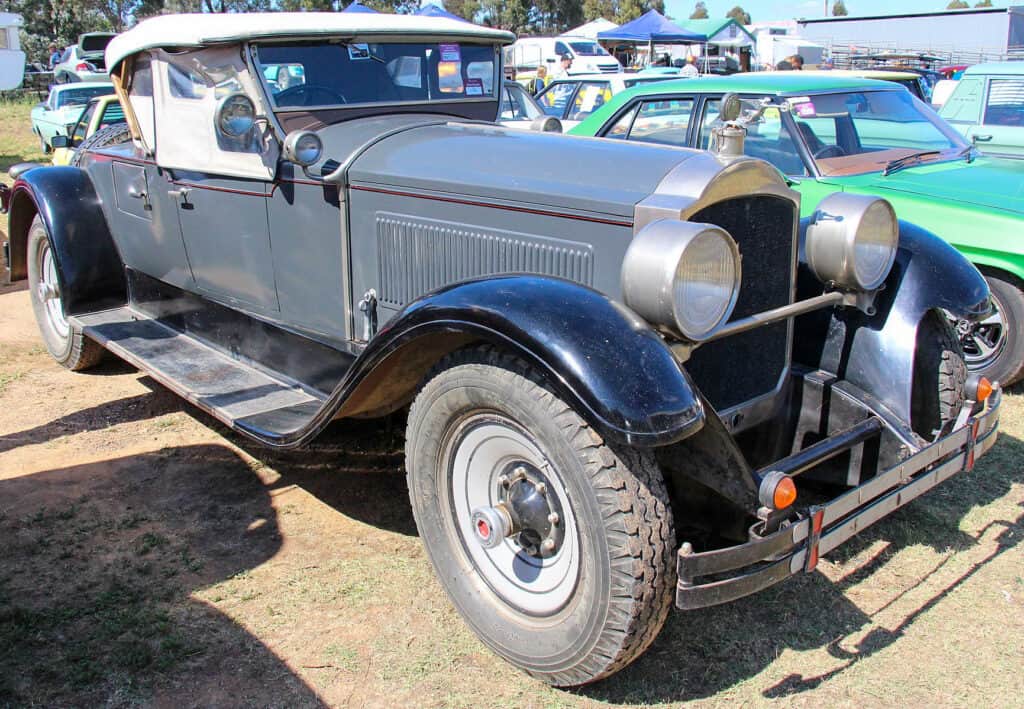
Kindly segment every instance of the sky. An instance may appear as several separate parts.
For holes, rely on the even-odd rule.
[[[753,22],[800,18],[816,19],[824,17],[825,0],[705,0],[710,18],[724,17],[725,13],[738,3],[751,15]],[[844,0],[850,16],[876,15],[945,10],[948,0],[869,0]],[[666,14],[677,19],[687,19],[692,12],[697,0],[665,0]],[[1000,7],[1024,4],[1024,0],[1016,0],[1011,3],[1004,0],[993,0],[993,6]],[[972,7],[978,0],[968,0]],[[831,9],[832,0],[827,0]]]

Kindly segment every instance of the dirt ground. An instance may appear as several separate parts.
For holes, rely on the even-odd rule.
[[[90,374],[73,374],[55,365],[41,346],[24,284],[0,287],[0,706],[488,706],[702,705],[865,706],[1021,706],[1024,681],[1024,396],[1015,390],[1006,397],[1000,442],[973,472],[953,479],[836,551],[816,571],[734,604],[691,614],[675,612],[649,653],[615,677],[579,691],[552,690],[522,675],[488,652],[468,631],[441,591],[417,538],[402,471],[400,420],[335,427],[313,451],[276,456],[242,440],[131,368],[112,359]]]

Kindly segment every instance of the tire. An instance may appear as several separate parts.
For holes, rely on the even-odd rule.
[[[931,441],[948,432],[955,421],[966,399],[967,368],[956,332],[946,317],[935,311],[930,311],[918,326],[912,392],[911,424],[915,432],[927,441]]]
[[[74,371],[85,370],[97,364],[103,358],[104,350],[100,345],[86,337],[79,328],[69,323],[64,316],[56,274],[56,263],[53,259],[50,241],[40,218],[36,216],[30,227],[28,237],[28,274],[30,297],[37,324],[47,350],[59,364]]]
[[[993,314],[977,323],[959,322],[962,344],[968,366],[972,372],[976,372],[1005,387],[1015,383],[1024,376],[1024,294],[1019,281],[1005,274],[988,272],[984,275],[991,291]]]
[[[500,656],[534,676],[554,686],[579,686],[612,674],[643,653],[662,628],[672,603],[675,574],[675,537],[673,519],[664,480],[649,452],[609,445],[521,361],[488,347],[452,354],[433,371],[413,402],[408,419],[406,457],[410,497],[419,532],[440,580],[458,610],[479,638]],[[544,505],[519,534],[498,539],[498,548],[486,550],[473,530],[480,521],[470,513],[503,497],[507,503],[517,492],[537,490],[536,483],[545,483]],[[511,486],[501,481],[502,472],[513,478]]]
[[[80,166],[85,154],[89,150],[128,142],[131,138],[130,130],[126,123],[118,123],[104,128],[87,137],[80,145],[76,147],[69,162],[70,166]]]

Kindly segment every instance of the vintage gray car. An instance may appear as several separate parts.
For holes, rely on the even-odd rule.
[[[615,673],[651,645],[672,605],[693,610],[745,596],[817,565],[820,555],[974,462],[996,439],[1000,392],[968,372],[946,316],[984,318],[990,297],[981,275],[943,240],[898,221],[885,200],[855,195],[828,196],[811,219],[799,221],[799,196],[770,164],[746,157],[506,129],[496,124],[506,32],[451,21],[389,15],[308,14],[157,16],[112,40],[107,61],[130,130],[86,146],[72,167],[16,168],[17,182],[6,197],[12,278],[27,279],[42,337],[58,363],[86,370],[108,349],[240,433],[269,446],[300,449],[336,419],[404,415],[409,495],[423,544],[454,604],[483,642],[512,663],[556,686],[580,685]]]

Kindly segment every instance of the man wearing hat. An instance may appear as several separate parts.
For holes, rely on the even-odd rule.
[[[551,78],[556,79],[567,77],[569,76],[569,71],[571,67],[573,60],[572,56],[569,54],[563,54],[560,59],[560,65],[558,69],[554,71]]]

